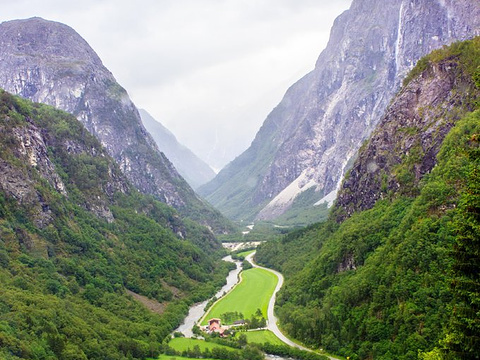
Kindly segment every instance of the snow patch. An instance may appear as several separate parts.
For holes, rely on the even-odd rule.
[[[338,181],[334,190],[329,193],[321,199],[314,204],[313,206],[317,206],[322,204],[327,203],[327,207],[330,208],[333,204],[336,199],[338,191],[339,191],[344,178],[345,170],[349,160],[353,155],[354,153],[353,151],[349,151],[347,154],[346,159],[342,164],[340,176]]]
[[[327,203],[327,208],[330,208],[333,204],[336,198],[338,190],[338,188],[336,188],[317,202],[313,205],[315,206],[318,206],[322,204]]]
[[[330,98],[327,106],[325,110],[324,120],[325,119],[329,119],[331,116],[337,104],[341,101],[345,101],[346,97],[346,93],[349,89],[348,83],[346,79],[344,79],[341,86]]]
[[[83,87],[81,86],[79,86],[75,88],[70,92],[72,93],[73,97],[77,98],[77,99],[81,97],[83,93]]]
[[[306,170],[301,173],[301,175],[296,179],[281,192],[259,213],[258,218],[263,219],[269,219],[279,215],[283,213],[286,208],[291,205],[296,197],[301,193],[309,189],[310,188],[318,185],[316,181],[311,178],[310,171]]]

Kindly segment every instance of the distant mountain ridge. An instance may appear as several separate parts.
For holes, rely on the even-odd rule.
[[[98,138],[111,156],[115,159],[134,186],[144,193],[153,195],[161,201],[176,208],[181,214],[210,227],[218,233],[229,231],[232,227],[225,218],[197,195],[179,174],[167,158],[158,149],[154,141],[142,124],[139,113],[126,92],[116,81],[112,74],[103,65],[100,59],[87,42],[72,29],[66,25],[38,18],[10,21],[0,24],[0,87],[10,92],[31,100],[52,105],[75,115],[93,135]]]
[[[173,164],[183,178],[195,189],[211,180],[215,177],[215,173],[210,166],[193,153],[190,149],[178,142],[174,134],[169,131],[168,129],[155,119],[144,109],[139,109],[139,111],[143,124],[155,141],[160,151],[162,151]]]
[[[371,133],[407,73],[420,57],[443,45],[480,34],[480,4],[475,0],[446,1],[424,0],[417,1],[397,0],[354,0],[350,9],[337,18],[332,29],[329,43],[318,59],[314,70],[296,83],[288,90],[280,104],[270,113],[248,149],[228,165],[210,182],[199,189],[200,193],[226,215],[237,220],[246,219],[271,220],[286,212],[295,202],[299,194],[308,190],[312,193],[305,206],[310,207],[325,200],[333,200],[345,170],[349,168],[357,151],[362,143]]]

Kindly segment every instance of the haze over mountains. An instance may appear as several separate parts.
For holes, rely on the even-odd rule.
[[[189,149],[178,142],[175,136],[159,122],[152,117],[145,109],[139,109],[139,111],[143,124],[147,130],[152,136],[158,147],[167,157],[186,181],[195,189],[211,180],[215,176],[215,172],[211,169],[209,165],[199,158]]]
[[[477,0],[445,1],[424,0],[415,2],[402,0],[377,1],[371,0],[354,0],[350,9],[337,18],[331,32],[331,37],[327,47],[318,58],[315,69],[292,86],[287,92],[281,103],[270,113],[249,149],[229,164],[210,182],[199,189],[200,193],[231,219],[271,220],[286,212],[298,200],[305,209],[334,199],[344,173],[350,167],[356,153],[363,141],[370,135],[405,76],[419,58],[434,49],[457,40],[469,38],[480,33],[480,11]]]
[[[174,207],[181,213],[221,233],[231,229],[227,220],[217,211],[199,197],[195,193],[165,156],[158,149],[154,141],[142,124],[138,111],[129,98],[127,93],[116,81],[112,74],[105,68],[93,49],[72,29],[66,25],[37,18],[11,21],[0,24],[0,86],[6,90],[34,101],[49,104],[73,114],[99,139],[133,184],[144,193],[153,195],[163,202]]]

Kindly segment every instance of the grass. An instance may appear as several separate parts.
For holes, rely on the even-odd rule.
[[[260,344],[269,343],[275,345],[285,345],[274,333],[268,330],[259,330],[259,331],[237,332],[236,335],[236,339],[240,334],[244,334],[247,338],[248,343],[255,343]]]
[[[233,348],[218,344],[211,342],[207,342],[203,340],[191,338],[186,338],[180,337],[182,338],[175,338],[170,341],[169,344],[170,347],[177,351],[182,351],[192,349],[197,345],[203,353],[207,349],[211,350],[214,348],[224,348],[230,350],[234,349]]]
[[[254,268],[242,272],[242,281],[228,294],[214,305],[202,321],[202,325],[206,325],[209,318],[221,318],[221,315],[228,312],[239,312],[243,314],[246,319],[251,317],[259,308],[266,319],[267,315],[268,304],[278,281],[277,275],[264,269]]]
[[[194,358],[180,357],[182,356],[168,355],[160,355],[158,358],[154,359],[150,358],[150,360],[189,360]],[[213,360],[215,359],[211,359],[204,358],[201,360]]]
[[[243,256],[244,258],[252,253],[256,251],[257,250],[249,250],[247,251],[241,252],[237,254],[239,257]]]

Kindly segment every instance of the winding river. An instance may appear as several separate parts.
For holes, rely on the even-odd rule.
[[[278,282],[274,292],[270,300],[268,308],[268,313],[267,328],[275,334],[280,340],[289,345],[306,351],[312,351],[312,350],[295,343],[286,337],[280,330],[277,325],[277,319],[274,314],[274,308],[276,296],[277,293],[283,285],[284,279],[282,274],[274,270],[259,266],[253,261],[253,257],[256,253],[252,253],[245,258],[255,267],[261,268],[274,273],[278,277]],[[202,317],[205,313],[205,307],[209,300],[202,302],[191,307],[187,316],[184,321],[184,323],[175,330],[182,333],[187,337],[192,337],[193,335],[192,328]],[[239,276],[238,276],[242,269],[241,262],[232,260],[231,256],[227,256],[221,260],[232,262],[236,264],[236,269],[232,270],[227,277],[227,282],[215,296],[218,299],[234,287],[239,282]],[[278,356],[270,355],[266,355],[266,360],[288,360]],[[338,359],[328,356],[332,360],[338,360]]]
[[[189,310],[189,312],[183,323],[174,331],[181,332],[186,337],[193,337],[192,327],[200,320],[205,313],[205,307],[209,300],[204,301],[204,302],[193,305]],[[223,294],[228,292],[231,289],[238,283],[239,279],[239,274],[242,269],[240,261],[235,261],[229,256],[225,256],[222,260],[235,263],[237,269],[231,270],[226,279],[227,280],[226,284],[219,290],[215,296],[216,298],[220,298]]]

